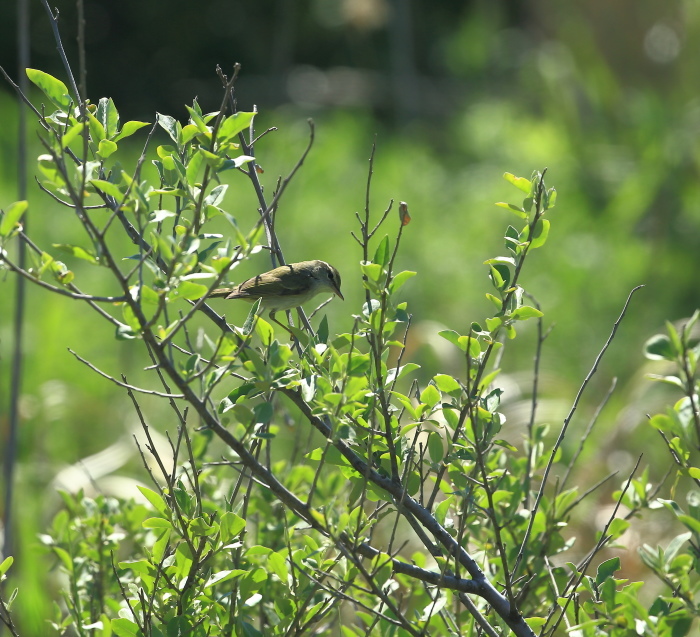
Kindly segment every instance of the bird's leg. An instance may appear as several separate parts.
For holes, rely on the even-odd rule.
[[[292,339],[292,345],[297,351],[300,357],[303,355],[301,344],[298,339],[288,326],[285,325],[279,321],[275,317],[275,312],[271,310],[269,317],[272,321],[276,323],[286,331],[289,333]]]
[[[292,338],[296,340],[295,336],[288,326],[285,325],[279,321],[275,318],[275,311],[270,311],[269,316],[270,320],[276,323],[291,335]]]

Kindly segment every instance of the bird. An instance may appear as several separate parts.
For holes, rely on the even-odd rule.
[[[269,312],[271,316],[276,312],[287,310],[300,306],[317,295],[326,292],[339,296],[344,301],[340,288],[342,280],[337,269],[325,261],[319,260],[311,260],[283,265],[253,277],[232,288],[221,288],[213,290],[208,296],[212,298],[241,299],[251,302],[261,299],[261,307]]]

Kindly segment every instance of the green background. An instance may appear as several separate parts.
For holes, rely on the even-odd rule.
[[[88,89],[90,100],[113,96],[124,120],[154,121],[156,110],[186,120],[185,106],[197,95],[205,111],[215,110],[221,96],[213,65],[244,62],[238,92],[240,109],[258,106],[257,132],[277,126],[256,148],[269,198],[278,176],[287,174],[308,143],[307,117],[315,119],[316,139],[311,154],[280,202],[278,230],[287,261],[320,258],[331,262],[342,272],[345,303],[336,300],[326,308],[333,331],[347,331],[363,303],[355,213],[363,209],[369,157],[375,137],[377,146],[371,200],[375,219],[395,199],[390,225],[398,226],[397,202],[407,201],[413,221],[405,230],[398,267],[419,272],[402,290],[413,318],[405,359],[423,364],[422,382],[438,372],[459,372],[459,357],[436,333],[446,327],[466,334],[472,321],[482,321],[493,310],[483,294],[490,290],[484,260],[504,253],[503,236],[508,223],[519,228],[522,222],[494,202],[519,203],[520,194],[501,177],[505,171],[529,178],[534,169],[548,168],[546,182],[559,192],[547,246],[532,253],[520,283],[539,301],[551,330],[542,354],[540,416],[556,432],[632,288],[643,283],[575,419],[569,450],[615,376],[619,384],[598,425],[580,480],[620,470],[610,489],[617,487],[642,451],[654,477],[664,474],[669,460],[645,418],[675,396],[643,378],[647,368],[640,351],[645,340],[663,328],[663,320],[683,320],[699,305],[697,275],[700,258],[699,136],[700,14],[694,2],[478,2],[462,3],[351,1],[301,2],[291,11],[284,2],[240,3],[206,2],[161,4],[152,1],[133,5],[88,2]],[[138,342],[120,342],[85,306],[29,286],[16,498],[17,569],[24,634],[44,634],[48,592],[59,587],[37,540],[59,505],[55,487],[92,489],[87,466],[102,491],[133,495],[132,478],[145,479],[129,437],[137,422],[125,393],[91,372],[66,351],[70,347],[108,373],[146,382]],[[536,325],[530,321],[503,353],[506,438],[519,445],[528,415]],[[29,183],[29,233],[38,244],[81,243],[77,221]],[[0,207],[16,200],[17,106],[7,86],[0,93]],[[5,274],[0,282],[0,428],[6,437],[15,278]],[[33,65],[65,80],[39,6],[32,6]],[[256,200],[243,174],[233,176],[225,206],[244,229],[256,220]],[[65,258],[83,290],[98,294],[116,293],[104,271]],[[579,533],[594,532],[597,514],[609,504],[609,490],[594,500]],[[235,282],[270,267],[261,253],[231,274]],[[60,6],[65,40],[75,68],[72,7]],[[249,308],[217,301],[213,303],[233,323],[242,323]],[[148,420],[161,433],[175,426],[155,404]],[[4,34],[2,65],[13,75],[13,33]],[[632,550],[623,561],[631,578],[645,577]],[[29,175],[36,174],[34,159],[41,151],[32,126]],[[144,128],[132,144],[134,161],[146,136]],[[665,530],[649,528],[650,538]],[[162,130],[156,143],[168,143]]]

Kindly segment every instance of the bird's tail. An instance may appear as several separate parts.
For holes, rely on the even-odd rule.
[[[209,294],[207,298],[219,298],[226,297],[233,292],[235,288],[219,288],[214,290]]]

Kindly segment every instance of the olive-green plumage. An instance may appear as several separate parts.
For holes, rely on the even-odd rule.
[[[261,298],[261,306],[272,313],[297,307],[319,294],[325,292],[336,294],[342,299],[344,298],[340,290],[341,278],[336,268],[322,260],[312,260],[284,265],[246,280],[234,288],[225,288],[214,290],[209,297],[224,297],[228,299],[242,299],[253,302]]]

